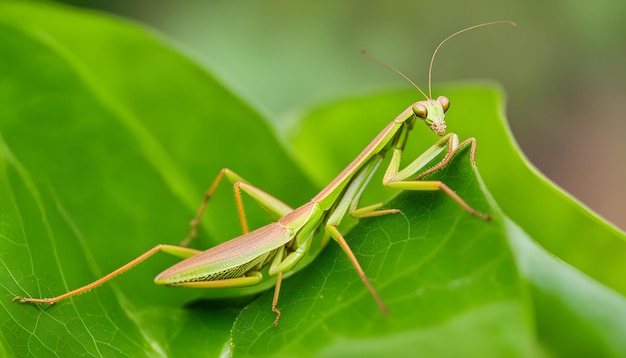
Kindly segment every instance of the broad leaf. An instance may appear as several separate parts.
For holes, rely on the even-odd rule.
[[[508,129],[504,116],[503,100],[498,88],[492,85],[479,86],[467,84],[435,88],[435,96],[444,95],[450,99],[451,105],[447,115],[448,130],[458,134],[461,140],[471,137],[477,138],[477,164],[489,189],[503,211],[550,252],[589,275],[621,293],[626,295],[626,282],[622,274],[626,269],[626,235],[608,224],[548,180],[529,163],[519,149]],[[297,132],[292,133],[290,139],[298,159],[309,175],[320,185],[334,176],[358,152],[351,148],[362,148],[382,127],[413,102],[421,99],[415,90],[387,92],[383,94],[365,95],[348,100],[344,99],[315,108],[307,114]],[[436,141],[436,135],[419,128],[412,132],[406,158],[413,158]],[[325,142],[333,145],[316,145],[323,136]]]
[[[210,292],[203,290],[170,289],[153,285],[151,279],[177,260],[158,256],[101,288],[50,307],[10,303],[13,296],[51,297],[85,284],[129,261],[159,243],[179,243],[189,232],[188,223],[201,203],[204,192],[221,168],[227,166],[293,205],[307,200],[314,191],[280,147],[264,119],[203,69],[153,38],[145,30],[101,16],[41,6],[1,4],[0,15],[0,108],[2,209],[0,231],[2,346],[16,356],[29,355],[183,355],[221,351],[241,304],[227,302],[212,309],[186,310],[183,305]],[[208,233],[195,245],[206,248],[241,233],[228,183],[224,185],[207,213],[203,227]],[[249,216],[252,226],[267,222],[264,214]]]

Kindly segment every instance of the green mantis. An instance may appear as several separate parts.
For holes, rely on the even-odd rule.
[[[262,281],[264,273],[277,279],[271,309],[277,315],[272,325],[277,326],[281,313],[277,306],[283,276],[294,270],[304,257],[320,232],[324,234],[323,243],[329,237],[339,244],[346,254],[382,312],[386,314],[388,309],[367,277],[338,227],[344,217],[348,214],[355,218],[371,217],[398,213],[398,209],[384,209],[382,203],[360,207],[359,202],[363,192],[387,155],[391,152],[391,158],[383,177],[383,186],[405,190],[440,190],[449,196],[469,213],[486,221],[490,219],[489,215],[476,211],[443,182],[421,180],[425,176],[446,166],[458,149],[470,146],[472,164],[475,160],[476,142],[474,137],[461,142],[455,133],[446,134],[445,114],[451,103],[443,96],[433,99],[430,86],[433,62],[439,48],[449,39],[468,30],[497,23],[512,23],[505,20],[473,26],[459,31],[442,40],[432,55],[429,71],[429,95],[414,85],[426,98],[409,106],[384,128],[340,174],[306,204],[294,209],[250,183],[230,169],[222,169],[208,189],[198,212],[191,222],[191,233],[179,246],[159,244],[118,269],[91,283],[53,298],[30,298],[18,296],[13,299],[23,303],[52,304],[94,288],[135,266],[156,253],[162,251],[183,259],[158,275],[154,280],[158,285],[204,288],[242,287],[256,285]],[[205,209],[218,186],[225,179],[232,183],[243,235],[204,251],[186,247],[196,235],[198,226]],[[426,126],[441,137],[437,142],[405,167],[401,169],[400,164],[409,133],[420,119]],[[246,221],[241,192],[246,193],[276,221],[251,231]],[[439,163],[424,172],[424,167],[441,154],[443,158]]]

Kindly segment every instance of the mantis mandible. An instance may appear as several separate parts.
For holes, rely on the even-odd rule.
[[[316,234],[323,229],[324,233],[323,243],[329,236],[340,245],[384,315],[388,309],[368,279],[346,241],[338,226],[347,213],[356,219],[398,213],[398,209],[383,209],[381,203],[358,208],[361,195],[388,152],[391,152],[391,158],[383,178],[383,186],[405,190],[443,191],[469,213],[489,222],[491,216],[476,211],[442,181],[421,181],[423,177],[446,166],[458,149],[471,145],[470,160],[475,163],[476,141],[473,137],[461,142],[455,133],[446,134],[445,113],[451,104],[446,97],[431,98],[431,80],[433,61],[440,47],[452,37],[475,28],[501,23],[516,24],[509,21],[496,21],[466,28],[447,37],[438,46],[431,57],[428,80],[428,95],[395,68],[385,64],[409,81],[426,99],[412,104],[387,125],[341,173],[307,203],[295,209],[253,185],[227,167],[221,170],[207,191],[197,214],[190,224],[191,230],[187,238],[179,246],[159,244],[118,269],[91,283],[53,298],[29,298],[18,296],[13,299],[23,303],[52,304],[94,288],[135,266],[154,254],[161,251],[183,259],[158,275],[153,281],[158,285],[205,288],[242,287],[260,284],[265,268],[268,276],[277,276],[271,310],[277,314],[272,325],[277,326],[281,313],[277,306],[283,275],[293,270],[307,253]],[[196,235],[198,226],[206,206],[219,184],[225,178],[232,183],[243,234],[203,252],[186,246]],[[409,134],[418,119],[441,138],[433,145],[404,168],[400,169],[401,158]],[[242,191],[246,193],[276,221],[249,232],[242,200]],[[419,172],[432,160],[445,151],[445,155],[438,164],[412,179]]]

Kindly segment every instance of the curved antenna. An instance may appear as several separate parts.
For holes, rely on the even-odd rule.
[[[428,98],[432,98],[431,82],[432,74],[432,69],[435,57],[440,47],[450,39],[458,35],[467,31],[481,27],[502,23],[507,23],[513,26],[513,27],[517,27],[517,24],[514,22],[506,20],[499,20],[501,21],[496,21],[484,23],[477,25],[472,26],[461,30],[454,33],[445,38],[436,48],[431,58],[429,67],[428,80]]]
[[[429,95],[428,97],[425,92],[418,86],[409,78],[396,68],[393,66],[374,56],[368,53],[364,50],[362,48],[361,53],[362,55],[371,59],[389,68],[401,76],[417,89],[426,99],[431,99]]]

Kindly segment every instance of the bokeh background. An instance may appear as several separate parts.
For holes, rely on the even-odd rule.
[[[150,26],[181,50],[214,72],[285,130],[294,124],[289,120],[306,107],[327,100],[388,88],[409,87],[405,81],[382,66],[358,55],[362,48],[399,68],[420,85],[426,86],[428,62],[435,47],[446,36],[462,28],[484,22],[503,19],[517,21],[518,30],[502,25],[467,33],[451,41],[440,51],[435,63],[433,78],[435,83],[481,79],[499,82],[508,96],[507,115],[514,133],[525,154],[549,178],[616,225],[626,229],[626,43],[626,0],[601,0],[593,2],[574,0],[546,1],[459,0],[381,1],[287,1],[283,0],[255,1],[233,0],[205,1],[102,0],[84,1],[75,0],[60,2],[115,14]]]

